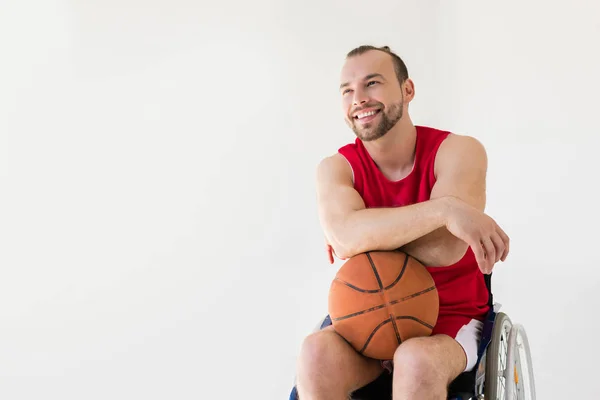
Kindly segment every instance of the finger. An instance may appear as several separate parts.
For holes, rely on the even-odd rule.
[[[333,253],[332,251],[332,247],[328,244],[326,244],[325,247],[328,257],[329,263],[332,264],[334,263]]]
[[[483,247],[486,254],[486,272],[484,272],[488,274],[490,273],[495,262],[496,254],[495,248],[492,240],[488,237],[482,237],[481,243]]]
[[[492,242],[495,247],[495,252],[496,256],[494,262],[496,263],[504,256],[505,252],[505,245],[498,232],[493,232],[490,237],[490,238]]]
[[[505,250],[501,259],[504,262],[510,250],[510,239],[508,236],[500,226],[499,227],[498,225],[496,230],[499,235],[501,238],[505,246]]]
[[[479,267],[481,271],[485,273],[486,267],[486,255],[484,250],[479,240],[475,240],[477,241],[470,241],[469,244],[474,254]]]

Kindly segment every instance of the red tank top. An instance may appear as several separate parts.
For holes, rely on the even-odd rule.
[[[429,200],[431,192],[436,180],[434,169],[435,158],[440,145],[450,132],[420,126],[416,126],[416,151],[413,169],[409,175],[398,181],[391,181],[384,176],[368,153],[361,140],[357,138],[354,143],[347,144],[339,149],[339,153],[349,162],[353,172],[354,187],[362,197],[367,208],[382,207],[399,207]],[[482,272],[480,271],[473,252],[470,247],[463,258],[453,265],[445,267],[427,267],[435,282],[439,294],[440,308],[438,320],[432,334],[443,333],[455,337],[458,330],[472,319],[483,320],[489,309],[489,295]]]

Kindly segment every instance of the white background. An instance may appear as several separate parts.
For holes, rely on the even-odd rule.
[[[337,89],[339,73],[345,53],[359,44],[389,45],[405,59],[417,90],[410,110],[414,122],[477,137],[487,147],[489,158],[488,211],[512,237],[512,253],[506,263],[497,265],[493,293],[513,320],[524,323],[531,341],[539,399],[594,398],[598,355],[596,343],[600,257],[598,253],[598,94],[600,90],[600,5],[593,1],[548,2],[414,1],[253,1],[116,0],[94,1],[0,1],[0,396],[4,399],[287,399],[295,373],[295,359],[302,339],[325,313],[328,286],[341,262],[328,266],[316,212],[314,174],[318,161],[355,137],[343,122]]]

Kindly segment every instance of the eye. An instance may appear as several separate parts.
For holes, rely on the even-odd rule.
[[[350,92],[352,90],[348,89],[345,89],[342,93],[342,95],[344,95]]]
[[[367,84],[367,86],[371,86],[371,84],[380,83],[377,81],[369,81]]]

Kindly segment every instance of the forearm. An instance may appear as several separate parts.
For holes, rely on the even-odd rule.
[[[450,233],[446,228],[442,227],[401,247],[400,250],[410,255],[418,260],[423,264],[427,266],[447,266],[455,263],[462,259],[468,248],[466,243]]]
[[[327,227],[328,237],[337,255],[346,258],[368,251],[385,250],[396,250],[420,238],[445,226],[447,216],[450,211],[451,203],[447,198],[442,197],[432,200],[402,207],[390,208],[369,208],[350,212],[346,217]]]

